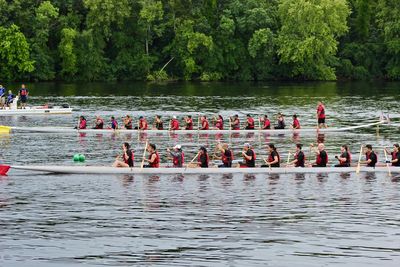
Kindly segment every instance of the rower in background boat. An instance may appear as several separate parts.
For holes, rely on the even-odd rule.
[[[155,120],[155,128],[158,130],[162,130],[164,129],[163,124],[163,122],[160,115],[156,115]]]
[[[295,114],[292,116],[293,120],[291,127],[293,129],[300,129],[300,123],[298,119],[298,116]]]
[[[185,130],[193,130],[193,120],[191,115],[189,115],[184,118],[185,126]]]
[[[222,161],[222,165],[218,165],[219,168],[232,168],[233,154],[230,148],[229,150],[229,145],[226,143],[220,144],[222,143],[218,143],[217,146],[218,151],[221,153],[220,156],[216,156],[215,158]]]
[[[19,93],[18,95],[21,102],[21,109],[25,109],[26,108],[26,104],[28,99],[29,92],[27,88],[26,89],[25,84],[22,84],[21,87],[21,89],[19,89]]]
[[[254,130],[255,126],[255,124],[254,120],[251,116],[250,114],[247,114],[246,122],[246,126],[245,129],[248,130]]]
[[[117,130],[118,128],[118,123],[114,116],[111,116],[111,126],[110,128],[114,130]]]
[[[318,126],[318,128],[327,128],[326,121],[325,107],[322,101],[318,101],[317,110],[317,114],[316,114]]]
[[[263,125],[262,129],[264,130],[271,129],[271,123],[268,117],[268,115],[264,115],[264,118],[262,119]]]
[[[222,116],[220,115],[218,115],[218,117],[213,119],[214,123],[214,127],[219,130],[223,130],[224,126],[224,121]]]
[[[151,143],[149,144],[148,144],[146,149],[149,155],[148,159],[144,159],[145,162],[146,160],[149,164],[142,166],[145,168],[159,168],[160,160],[160,158],[158,153],[156,150],[156,145]]]
[[[147,130],[148,128],[148,123],[145,117],[141,116],[139,117],[138,128],[140,130]]]
[[[115,161],[113,165],[111,166],[116,167],[123,167],[125,168],[130,167],[134,167],[134,153],[130,148],[130,147],[129,143],[125,142],[122,146],[122,156],[120,155],[117,156]]]
[[[5,108],[6,104],[6,88],[2,87],[4,86],[0,84],[0,108],[3,109]]]
[[[277,120],[277,126],[276,124],[274,128],[277,129],[285,129],[286,126],[284,116],[282,113],[278,113]]]
[[[400,150],[399,143],[398,145],[397,143],[393,145],[393,151],[390,151],[386,148],[384,148],[388,154],[391,154],[392,159],[385,162],[387,163],[391,163],[392,165],[393,166],[400,167]]]
[[[325,147],[323,143],[319,143],[316,148],[315,148],[313,144],[311,144],[311,148],[314,149],[314,152],[316,156],[316,160],[315,164],[312,165],[312,167],[326,167],[328,162],[328,155],[326,151],[325,152]]]
[[[179,130],[180,126],[179,125],[179,121],[178,121],[176,116],[173,116],[173,117],[170,123],[170,130],[174,131],[175,130]]]
[[[87,122],[85,117],[84,116],[80,116],[79,119],[79,121],[78,126],[75,126],[74,129],[86,129],[87,125]]]
[[[104,120],[98,115],[96,116],[95,125],[93,129],[103,129],[104,127]]]
[[[168,153],[171,157],[173,163],[173,167],[176,168],[182,168],[182,167],[184,163],[184,154],[182,150],[181,145],[178,144],[173,147],[173,151],[171,151],[168,147],[167,151]]]
[[[373,150],[372,145],[368,144],[365,147],[365,154],[366,160],[364,161],[360,161],[360,165],[361,164],[365,165],[369,167],[375,167],[375,166],[378,161],[378,159],[376,154]]]
[[[201,126],[200,130],[209,130],[209,123],[206,116],[204,115],[202,116],[201,117]]]
[[[280,167],[280,157],[278,152],[277,149],[274,144],[268,144],[268,150],[269,154],[268,159],[264,159],[264,160],[266,164],[261,165],[261,167],[269,167],[273,168]]]
[[[255,153],[251,147],[252,146],[248,143],[245,143],[243,149],[242,154],[244,161],[239,163],[239,167],[244,168],[251,168],[255,167],[256,154]]]
[[[134,129],[133,128],[133,124],[132,119],[130,116],[130,115],[126,115],[123,119],[123,124],[125,129],[130,130]]]
[[[235,115],[231,118],[231,129],[234,130],[240,130],[240,122],[239,117],[237,114]]]
[[[296,151],[294,155],[294,160],[288,163],[290,164],[287,165],[294,165],[296,167],[305,167],[305,156],[303,151],[302,150],[303,145],[301,144],[296,144]]]
[[[339,164],[336,164],[335,167],[350,167],[351,163],[351,155],[349,149],[347,145],[342,145],[341,148],[341,153],[339,156],[335,156],[335,157],[339,162]]]

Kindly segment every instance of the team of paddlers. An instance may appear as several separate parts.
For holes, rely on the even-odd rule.
[[[249,130],[260,129],[264,130],[273,129],[285,129],[286,125],[284,115],[278,112],[276,124],[272,125],[270,120],[267,115],[255,119],[249,113],[246,117],[245,126],[242,128],[239,116],[235,115],[229,118],[229,127],[233,130],[239,130],[244,129]],[[144,131],[150,129],[149,123],[144,116],[140,116],[136,124],[134,125],[133,119],[130,115],[126,115],[122,120],[123,126],[119,128],[119,124],[114,116],[111,117],[108,126],[105,125],[104,119],[97,115],[92,129],[102,129],[106,128],[115,130],[120,128],[125,129],[136,129]],[[165,128],[164,122],[159,114],[153,119],[152,129],[159,130],[169,130],[173,131],[178,130],[194,130],[195,127],[193,118],[190,114],[183,119],[183,126],[176,116],[172,117],[167,128]],[[197,127],[198,130],[224,130],[224,119],[221,114],[209,120],[204,114],[198,118]],[[317,108],[317,124],[319,128],[326,128],[325,119],[325,108],[321,101],[319,102]],[[301,128],[298,117],[295,113],[292,117],[292,122],[289,127],[296,130]],[[84,116],[80,116],[78,125],[74,128],[80,129],[84,129],[88,128],[86,119]],[[258,125],[256,125],[256,120],[258,120]]]
[[[173,150],[167,149],[168,158],[173,162],[168,167],[178,168],[187,167],[195,167],[206,168],[210,167],[229,168],[233,167],[250,168],[256,167],[256,154],[250,143],[245,143],[240,156],[243,160],[233,165],[234,153],[227,143],[218,143],[212,156],[212,160],[220,160],[220,164],[213,165],[206,147],[201,146],[197,154],[189,163],[185,165],[185,156],[181,146],[177,145],[173,147]],[[302,149],[304,145],[300,144],[295,144],[295,151],[293,154],[293,160],[290,161],[291,152],[289,152],[288,159],[286,163],[287,167],[328,167],[328,154],[323,143],[320,143],[316,146],[310,144],[310,153],[309,157],[311,157],[311,153],[315,154],[315,162],[307,161],[306,156]],[[160,157],[155,144],[147,144],[142,159],[141,167],[148,168],[160,168]],[[118,155],[113,165],[115,167],[134,167],[134,153],[131,149],[129,143],[124,143],[122,147],[123,151],[122,155]],[[282,160],[278,151],[274,144],[268,144],[268,157],[262,159],[264,163],[258,167],[277,168],[281,167]],[[371,145],[367,145],[361,148],[359,163],[371,167],[375,167],[378,162],[377,154],[373,150]],[[341,153],[335,157],[336,164],[333,167],[350,167],[352,160],[351,154],[347,145],[341,146]],[[399,144],[393,144],[393,152],[384,147],[385,157],[387,153],[391,155],[391,159],[386,159],[385,163],[400,167],[400,151]],[[365,160],[361,160],[361,154],[365,152]]]

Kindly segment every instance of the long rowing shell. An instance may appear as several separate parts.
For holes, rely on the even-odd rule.
[[[53,115],[67,114],[71,114],[72,112],[72,108],[54,107],[54,108],[34,107],[29,108],[29,107],[25,109],[1,109],[0,112],[0,116],[22,115]]]
[[[313,128],[291,129],[282,129],[260,130],[177,130],[173,131],[165,130],[136,130],[120,129],[116,130],[108,129],[81,129],[79,130],[71,128],[63,127],[11,127],[12,131],[17,132],[44,133],[87,133],[94,134],[127,133],[137,134],[138,133],[161,134],[196,134],[200,133],[205,134],[231,134],[238,133],[242,134],[247,133],[279,134],[307,133],[313,133],[342,132],[354,130],[363,128],[367,128],[378,125],[386,123],[387,122],[383,120],[376,122],[360,125],[338,128],[327,128],[319,129]]]

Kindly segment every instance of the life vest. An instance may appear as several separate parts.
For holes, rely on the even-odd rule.
[[[215,127],[220,130],[223,130],[223,120],[222,119],[218,119],[215,124]]]
[[[200,167],[204,168],[208,168],[209,162],[209,156],[208,154],[202,154],[198,157],[198,162]],[[206,158],[204,164],[202,161],[202,157],[204,157],[204,155],[205,155]]]
[[[318,118],[321,119],[325,118],[325,107],[323,105],[319,105],[317,109],[317,113],[319,113]]]
[[[248,126],[247,124],[248,128],[249,129],[254,129],[255,126],[254,119],[250,117],[250,118],[247,119],[247,120]]]
[[[316,164],[319,166],[326,166],[326,165],[328,162],[328,157],[327,153],[323,150],[324,151],[326,155],[326,159],[324,163],[323,160],[321,156],[321,153],[322,151],[317,155],[316,160]]]
[[[226,150],[221,156],[223,164],[228,167],[231,167],[233,159],[233,154],[231,150]]]
[[[147,130],[148,128],[148,124],[146,120],[145,119],[141,119],[139,122],[139,128],[142,130]]]
[[[179,121],[177,119],[173,119],[171,122],[171,130],[179,130]]]
[[[0,88],[0,97],[3,97],[5,94],[5,88],[1,87],[3,88]]]
[[[159,159],[159,154],[157,152],[153,152],[153,153],[149,155],[149,159],[150,161],[154,153],[156,156],[155,160],[151,163],[151,161],[149,164],[151,168],[159,168],[160,158]]]
[[[233,122],[232,129],[235,130],[240,130],[240,120],[239,119],[235,119]]]
[[[392,152],[392,160],[398,159],[397,155],[400,153],[400,151],[396,153],[394,152]],[[393,163],[392,162],[392,166],[400,166],[400,161],[398,161]]]
[[[271,165],[271,167],[279,167],[280,165],[280,158],[279,153],[275,151],[273,152],[271,152],[268,158],[268,162],[270,163],[274,161],[274,158],[273,153],[275,152],[275,153],[278,158],[278,162]]]
[[[298,167],[304,167],[304,164],[306,159],[303,151],[300,151],[296,153],[294,157],[297,161],[295,166]],[[303,156],[302,160],[299,160],[299,155],[302,154],[302,158]]]
[[[342,153],[340,157],[345,158],[346,158],[346,161],[339,161],[339,164],[343,166],[350,166],[351,162],[351,155],[348,151],[347,153],[347,157],[344,156],[344,153]]]
[[[280,129],[284,129],[286,125],[285,126],[285,122],[283,118],[281,119],[279,119],[278,122],[278,128]]]
[[[95,129],[103,129],[104,123],[105,122],[101,119],[97,120],[95,127]]]
[[[13,94],[9,94],[7,97],[7,103],[12,103],[14,98],[14,95]]]
[[[294,119],[293,122],[293,126],[292,124],[293,128],[298,129],[300,129],[300,124],[298,119]]]
[[[118,129],[118,122],[116,120],[112,120],[111,123],[111,128],[114,129]]]
[[[79,129],[86,129],[86,120],[81,120],[79,125]]]
[[[371,161],[368,165],[368,166],[373,167],[375,167],[376,162],[377,164],[378,159],[376,153],[374,151],[370,151],[372,152],[366,153],[366,160],[369,161],[367,160],[371,159]]]
[[[128,150],[127,152],[128,158],[127,160],[124,156],[124,162],[130,166],[128,167],[133,167],[134,165],[134,154],[132,150]]]
[[[265,120],[264,121],[264,127],[262,128],[266,129],[270,129],[271,127],[270,121],[271,120],[267,119]]]
[[[161,130],[163,130],[163,122],[161,121],[157,122],[156,123],[156,129]]]
[[[249,167],[255,167],[256,154],[255,153],[252,149],[250,149],[248,150],[252,152],[252,158],[253,159],[249,160],[246,158],[245,157],[246,166]]]
[[[202,121],[202,130],[209,130],[209,124],[208,119],[207,121],[206,119]]]
[[[173,156],[173,163],[174,167],[182,167],[184,163],[184,154],[182,151],[179,156]],[[180,164],[179,162],[180,160]]]
[[[125,124],[125,128],[128,129],[132,129],[132,119],[129,119],[127,123]]]
[[[25,89],[20,89],[20,96],[27,96],[27,90]]]

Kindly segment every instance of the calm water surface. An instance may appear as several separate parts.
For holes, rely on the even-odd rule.
[[[6,177],[0,177],[0,266],[78,266],[82,265],[115,266],[332,266],[400,266],[400,177],[383,175],[348,174],[225,176],[218,175],[158,176],[125,176],[51,175],[14,171]],[[30,84],[31,104],[56,103],[69,103],[77,110],[71,115],[64,116],[12,117],[0,117],[0,124],[26,126],[58,125],[73,127],[81,114],[92,120],[96,113],[108,118],[111,114],[119,118],[127,114],[153,116],[160,113],[165,117],[203,114],[211,116],[221,114],[226,117],[234,114],[273,115],[280,111],[289,116],[294,113],[298,114],[303,125],[314,126],[315,104],[320,99],[326,102],[330,126],[354,125],[376,120],[383,111],[398,121],[399,83],[368,84],[362,83],[247,84],[179,83],[162,85],[133,83],[109,84]],[[277,144],[284,162],[287,158],[287,153],[297,141],[306,144],[324,140],[332,162],[342,143],[350,144],[355,159],[361,144],[370,143],[381,146],[399,142],[399,129],[382,125],[378,130],[374,128],[348,133],[269,136],[256,134],[233,135],[158,135],[112,134],[96,135],[55,134],[22,134],[0,135],[1,160],[8,163],[29,164],[72,164],[73,153],[86,154],[86,165],[110,165],[123,142],[130,141],[139,159],[146,139],[159,146],[163,162],[167,163],[165,147],[181,143],[189,160],[194,156],[200,144],[206,145],[212,152],[217,141],[229,141],[238,154],[244,142],[252,142],[260,158],[266,155],[265,146],[271,142]],[[375,148],[381,161],[384,156],[381,148]],[[18,85],[8,85],[11,90]]]

